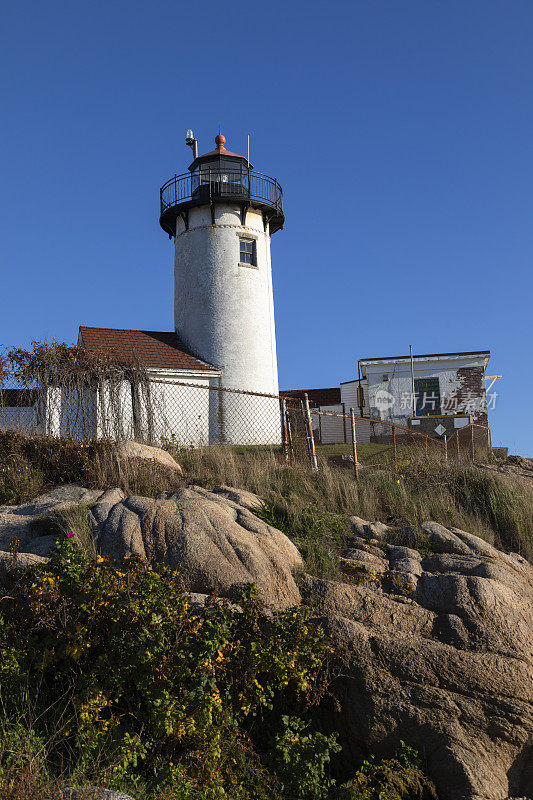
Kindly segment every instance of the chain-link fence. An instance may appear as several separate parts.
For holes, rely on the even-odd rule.
[[[350,412],[310,407],[306,396],[304,400],[289,397],[282,400],[282,411],[285,459],[290,462],[300,462],[308,460],[312,469],[317,470],[322,462],[334,466],[352,466],[356,477],[362,461],[366,468],[390,463],[397,471],[404,461],[423,456],[436,456],[446,462],[455,461],[459,463],[487,458],[490,451],[490,432],[488,427],[473,423],[470,418],[461,416],[456,421],[462,426],[449,435],[433,436],[401,424],[356,415],[352,408]]]
[[[151,378],[147,381],[140,381],[125,372],[119,379],[99,381],[83,386],[50,386],[37,388],[11,387],[0,390],[0,430],[14,430],[27,435],[58,436],[75,438],[85,441],[104,439],[119,441],[130,439],[152,445],[160,445],[169,440],[184,447],[202,447],[212,445],[259,445],[282,446],[282,427],[279,396],[231,389],[205,382],[181,381],[170,379]]]
[[[97,439],[120,441],[131,439],[147,444],[159,446],[170,443],[176,446],[200,448],[214,445],[267,447],[275,450],[286,463],[308,463],[313,471],[325,463],[335,466],[353,466],[356,477],[361,460],[367,467],[388,462],[397,469],[404,458],[436,453],[441,459],[463,461],[485,455],[491,447],[488,428],[472,424],[466,417],[462,422],[467,423],[450,436],[436,437],[396,423],[357,416],[353,410],[349,412],[309,407],[307,396],[303,399],[236,390],[200,380],[181,381],[139,373],[131,367],[103,376],[85,376],[83,381],[66,385],[18,385],[15,375],[0,388],[0,430],[14,430],[26,435],[76,438],[85,442]]]

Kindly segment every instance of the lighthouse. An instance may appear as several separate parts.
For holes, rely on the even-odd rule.
[[[248,158],[226,149],[226,138],[220,132],[215,138],[215,149],[203,155],[197,156],[197,142],[189,130],[186,142],[193,148],[193,160],[185,174],[176,175],[163,185],[160,192],[161,209],[160,226],[174,241],[175,250],[174,271],[174,323],[176,333],[192,354],[220,370],[219,386],[227,390],[237,390],[265,395],[278,395],[278,383],[270,243],[271,235],[283,227],[284,220],[281,188],[276,179],[255,171]],[[211,424],[219,426],[218,437],[223,441],[244,441],[249,434],[236,435],[230,432],[245,425],[246,398],[234,392],[219,393]],[[265,431],[261,441],[272,439],[272,433]],[[256,427],[260,423],[257,419],[248,425]]]

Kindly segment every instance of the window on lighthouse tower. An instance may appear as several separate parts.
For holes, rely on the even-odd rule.
[[[254,239],[250,239],[240,238],[240,263],[246,264],[252,266],[257,266],[256,251],[256,243]]]

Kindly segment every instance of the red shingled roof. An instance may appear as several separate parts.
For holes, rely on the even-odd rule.
[[[147,368],[198,370],[213,370],[213,366],[193,356],[180,341],[175,332],[166,332],[101,328],[80,326],[80,342],[88,351],[110,354],[120,362],[130,362],[136,358]]]

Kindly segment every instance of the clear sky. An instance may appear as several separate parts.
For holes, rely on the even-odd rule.
[[[529,0],[271,0],[264,2],[93,0],[3,3],[0,34],[1,128],[0,343],[22,345],[43,337],[75,342],[79,325],[169,330],[173,327],[173,244],[158,226],[159,186],[171,175],[185,171],[191,159],[183,140],[186,128],[193,128],[202,152],[212,149],[220,120],[230,150],[246,153],[246,134],[251,134],[251,159],[258,170],[278,178],[284,189],[286,228],[274,236],[272,246],[280,388],[332,386],[355,377],[357,358],[408,353],[410,343],[417,353],[491,349],[490,373],[504,374],[492,418],[493,442],[533,457],[532,283],[533,3]]]

